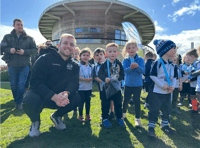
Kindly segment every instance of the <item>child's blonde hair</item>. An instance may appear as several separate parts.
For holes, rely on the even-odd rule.
[[[118,44],[114,43],[110,43],[106,45],[106,51],[108,47],[116,47],[118,50]]]
[[[186,54],[184,54],[182,58],[182,63],[185,63]]]
[[[127,42],[126,43],[122,51],[122,55],[125,59],[127,56],[127,49],[131,44],[135,44],[136,48],[137,46],[138,48],[136,40],[131,40]]]
[[[73,51],[78,51],[80,54],[81,51],[79,47],[75,47],[75,50]]]
[[[94,57],[93,56],[93,54],[90,48],[88,47],[83,48],[80,52],[79,55],[81,57],[82,54],[87,52],[90,53],[90,58]]]

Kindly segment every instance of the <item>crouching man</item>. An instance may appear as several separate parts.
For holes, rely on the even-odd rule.
[[[57,109],[57,111],[53,113],[50,117],[54,124],[56,129],[61,130],[67,129],[61,118],[65,115],[65,114],[69,112],[79,105],[80,101],[80,97],[77,92],[79,87],[79,65],[73,61],[72,57],[76,44],[76,40],[73,35],[69,34],[63,34],[60,38],[60,43],[58,48],[58,52],[54,52],[46,54],[40,57],[35,63],[32,70],[32,74],[30,84],[30,88],[28,92],[24,95],[24,99],[23,104],[24,111],[29,117],[32,123],[30,128],[29,135],[31,137],[39,136],[40,134],[39,127],[40,129],[40,114],[44,108]]]

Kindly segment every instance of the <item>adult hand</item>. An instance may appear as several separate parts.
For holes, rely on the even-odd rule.
[[[24,54],[24,50],[22,49],[18,50],[16,50],[16,54],[23,55]]]
[[[14,54],[16,52],[15,48],[11,48],[10,51],[11,54]]]
[[[105,80],[106,83],[110,82],[110,78],[107,77]]]
[[[67,97],[63,94],[63,92],[62,92],[58,94],[56,94],[50,99],[55,102],[57,106],[62,107],[67,106],[65,105],[69,104],[67,100],[68,98],[69,97],[65,98]]]

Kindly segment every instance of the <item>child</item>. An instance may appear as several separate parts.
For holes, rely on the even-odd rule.
[[[124,94],[123,113],[123,118],[126,118],[126,112],[128,107],[128,103],[130,99],[132,94],[134,95],[133,98],[133,99],[135,106],[136,117],[135,118],[135,126],[141,126],[140,115],[140,98],[141,92],[143,85],[142,75],[144,74],[145,70],[145,66],[143,58],[142,58],[136,53],[138,50],[137,44],[136,41],[133,40],[126,43],[123,49],[122,54],[125,59],[123,61],[123,66],[125,74],[125,85]]]
[[[82,122],[85,121],[91,121],[91,118],[89,113],[90,111],[90,104],[92,88],[92,67],[88,62],[90,58],[92,55],[92,50],[91,52],[90,48],[86,47],[87,48],[83,48],[80,53],[80,65],[79,82],[79,88],[78,92],[81,98],[81,103],[79,107],[79,115],[78,120]],[[83,114],[83,108],[85,102],[86,113],[85,118],[85,120],[84,121]]]
[[[171,93],[173,92],[176,82],[175,75],[176,74],[174,66],[169,60],[170,58],[175,56],[176,52],[175,51],[176,46],[174,42],[170,40],[154,40],[154,42],[153,42],[156,47],[157,53],[160,57],[159,59],[155,61],[152,67],[150,74],[150,78],[152,79],[153,83],[150,88],[149,92],[151,96],[151,99],[149,99],[149,106],[150,104],[148,116],[149,115],[148,131],[148,135],[151,137],[156,137],[154,128],[156,127],[155,123],[157,122],[159,114],[159,110],[161,109],[162,113],[161,129],[165,132],[169,134],[178,134],[173,130],[169,127],[168,123],[170,112],[171,97]]]
[[[73,57],[74,61],[79,62],[80,58],[79,55],[80,51],[79,47],[75,47],[74,54],[73,52]],[[77,107],[76,107],[73,112],[74,115],[78,114],[77,113]]]
[[[105,82],[104,87],[103,85],[102,104],[102,116],[103,124],[105,128],[111,128],[111,125],[108,119],[108,114],[110,106],[110,101],[113,100],[118,124],[122,127],[125,127],[124,121],[120,118],[122,118],[122,106],[121,93],[120,86],[121,88],[120,82],[124,77],[124,71],[121,62],[117,59],[116,58],[118,54],[118,45],[115,43],[108,43],[106,47],[106,51],[108,59],[101,65],[98,75],[101,80]],[[105,88],[105,86],[109,86],[108,85],[119,89],[116,89],[112,88],[111,91],[117,90],[116,91],[116,92],[109,96]]]
[[[199,115],[200,113],[200,74],[197,78],[196,92],[197,99],[199,103],[197,110]],[[198,50],[197,52],[200,57],[200,47],[199,45]],[[200,63],[197,64],[197,68],[199,71],[200,67]],[[196,104],[197,106],[197,101]]]
[[[80,51],[79,47],[75,47],[74,54],[73,55],[74,61],[79,62],[80,58],[79,56],[81,49]]]
[[[102,48],[96,48],[94,52],[94,57],[97,62],[98,63],[94,66],[93,73],[94,81],[95,79],[98,83],[98,86],[100,94],[99,94],[101,102],[101,110],[102,108],[102,99],[103,87],[103,83],[104,83],[100,78],[99,80],[98,74],[100,67],[105,60],[105,50]]]
[[[176,103],[177,105],[177,100],[179,92],[180,91],[182,90],[182,75],[180,70],[179,69],[179,65],[178,67],[179,63],[179,58],[178,53],[176,56],[172,58],[172,61],[175,65],[175,70],[176,70],[178,75],[177,75],[176,79],[176,83],[175,88],[172,94],[172,111],[178,114],[182,113],[177,110],[177,108]]]
[[[156,54],[151,51],[147,51],[145,54],[145,62],[146,60],[145,69],[145,82],[144,83],[146,91],[147,93],[149,91],[149,87],[146,83],[147,78],[149,77],[152,63],[156,60],[153,59],[155,58],[154,55]],[[149,109],[149,103],[148,105],[149,96],[149,92],[146,98],[146,101],[144,107],[145,109]]]
[[[192,49],[190,50],[186,53],[187,59],[188,57],[188,62],[191,64],[189,68],[189,75],[188,80],[185,81],[189,83],[190,83],[190,95],[192,106],[192,113],[196,113],[197,111],[197,106],[196,93],[195,88],[196,90],[197,81],[197,77],[195,76],[196,77],[191,77],[191,73],[199,69],[197,69],[197,64],[200,62],[197,60],[198,58],[197,50],[196,49]]]
[[[186,53],[183,57],[182,62],[181,66],[180,64],[180,68],[182,75],[182,83],[183,83],[182,87],[182,91],[180,91],[180,101],[178,105],[178,106],[182,106],[183,105],[183,101],[187,94],[188,97],[189,105],[189,107],[192,107],[191,103],[190,94],[190,85],[189,83],[185,83],[185,80],[187,80],[189,75],[189,64],[188,59],[186,55]]]

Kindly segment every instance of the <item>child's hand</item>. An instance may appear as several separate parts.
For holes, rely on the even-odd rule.
[[[134,62],[135,63],[131,63],[131,69],[134,69],[138,67],[138,64]]]
[[[169,93],[172,93],[173,92],[175,88],[172,86],[170,86],[168,90]]]
[[[164,90],[168,90],[169,88],[169,86],[165,85],[163,85],[162,89]]]
[[[187,75],[190,73],[185,71],[184,70],[186,76]]]
[[[110,82],[110,78],[107,77],[105,80],[106,83]]]
[[[93,79],[91,78],[85,78],[86,83],[87,82],[89,82]]]

